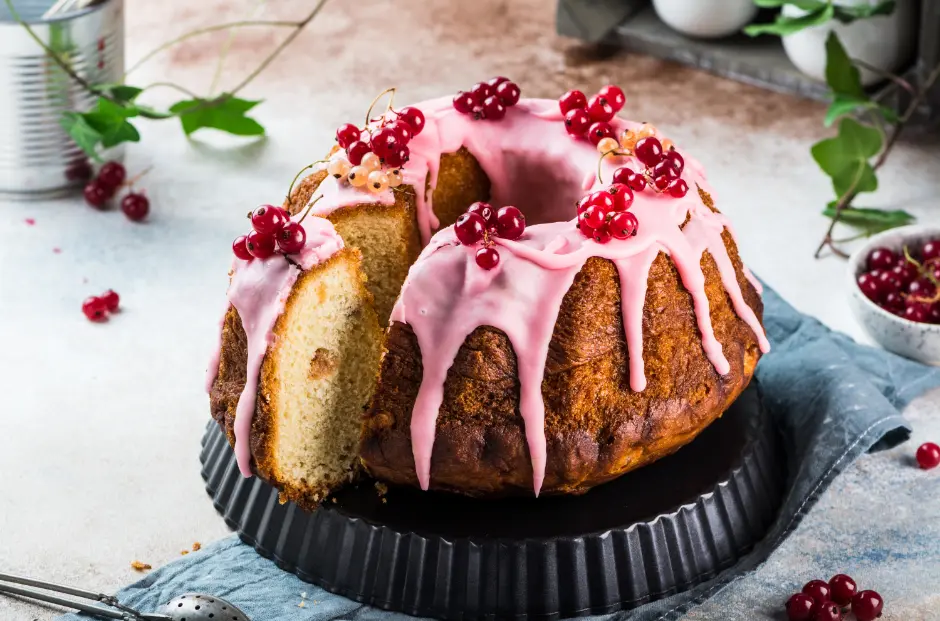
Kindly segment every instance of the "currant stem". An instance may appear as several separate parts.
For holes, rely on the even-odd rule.
[[[310,212],[312,208],[317,202],[323,198],[323,195],[320,195],[308,204],[306,209],[304,213],[298,221],[300,225]]]
[[[618,149],[614,149],[602,153],[600,158],[598,159],[597,174],[597,179],[599,183],[603,184],[604,182],[602,176],[602,164],[604,159],[609,155],[613,154],[617,156],[628,156],[630,153],[623,152]]]
[[[371,114],[374,107],[383,96],[387,94],[391,94],[389,100],[386,111],[387,112],[392,109],[392,105],[394,100],[394,96],[397,89],[396,87],[392,87],[382,91],[382,92],[377,95],[371,103],[367,111],[364,127],[368,127],[372,119]]]
[[[291,200],[291,196],[296,182],[304,172],[312,168],[318,164],[328,162],[328,160],[322,159],[309,164],[297,172],[290,185],[286,198],[286,202],[289,204]]]
[[[153,169],[153,165],[150,165],[143,170],[139,173],[130,179],[125,181],[122,185],[129,187],[133,187],[134,184]]]

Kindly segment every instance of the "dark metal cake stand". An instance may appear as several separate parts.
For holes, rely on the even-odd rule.
[[[630,608],[690,588],[732,565],[763,536],[777,512],[784,487],[786,459],[771,421],[763,408],[755,381],[722,417],[677,453],[579,496],[488,501],[394,486],[381,498],[372,480],[348,487],[313,514],[291,504],[279,505],[277,490],[256,478],[242,479],[227,440],[213,421],[207,428],[201,453],[202,473],[216,508],[240,538],[283,569],[327,590],[370,605],[415,615],[461,620],[487,618],[546,619],[604,613]]]

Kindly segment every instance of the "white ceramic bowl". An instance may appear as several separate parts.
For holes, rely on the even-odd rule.
[[[895,315],[879,307],[865,296],[856,283],[857,276],[866,271],[866,258],[875,247],[886,247],[900,253],[906,244],[910,247],[919,246],[931,239],[940,239],[940,225],[911,225],[886,231],[874,236],[850,257],[847,271],[850,305],[857,320],[871,337],[887,350],[923,363],[940,366],[940,325],[914,322]]]
[[[689,36],[703,38],[717,38],[732,35],[751,22],[757,14],[758,8],[752,0],[653,0],[654,9],[661,20],[676,31]]]

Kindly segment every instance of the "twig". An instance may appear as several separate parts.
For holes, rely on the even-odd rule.
[[[913,95],[916,95],[916,90],[910,82],[901,77],[859,59],[851,58],[850,62],[855,65],[871,72],[884,79],[890,80]]]
[[[940,64],[938,64],[929,75],[895,126],[882,151],[872,167],[876,171],[882,166],[899,138],[902,131],[913,115],[926,98],[935,83],[940,76]],[[855,188],[857,184],[857,179],[847,192],[841,196],[835,206],[835,211],[828,229],[814,256],[818,259],[824,247],[829,246],[832,251],[840,256],[847,257],[846,253],[836,248],[833,243],[832,233],[841,216],[842,211],[850,205],[857,195]]]
[[[179,36],[161,45],[147,53],[128,69],[124,72],[124,78],[159,53],[179,43],[194,37],[217,31],[246,27],[289,27],[298,28],[302,22],[273,20],[243,20],[214,25],[194,30]]]

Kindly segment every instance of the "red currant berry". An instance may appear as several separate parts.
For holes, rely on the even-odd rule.
[[[932,298],[935,292],[935,287],[932,282],[925,278],[919,278],[908,285],[907,291],[910,295],[922,298]]]
[[[399,140],[398,134],[394,131],[384,126],[372,133],[370,141],[371,150],[382,159],[393,153],[397,153],[402,146]]]
[[[902,285],[900,281],[890,268],[886,270],[881,270],[877,276],[877,279],[882,288],[883,292],[894,291],[900,291]]]
[[[246,241],[246,246],[250,254],[254,257],[260,259],[265,259],[271,256],[275,253],[276,241],[274,234],[265,234],[253,229],[247,236]]]
[[[120,303],[120,296],[114,291],[110,289],[98,297],[103,301],[108,312],[114,313],[118,310]]]
[[[493,94],[493,88],[485,82],[480,82],[471,87],[470,93],[473,97],[476,103],[481,104],[489,97]]]
[[[500,257],[497,251],[491,247],[484,247],[477,250],[475,255],[476,263],[482,268],[486,270],[490,270],[496,267],[499,263]]]
[[[588,128],[588,137],[592,144],[596,146],[603,138],[615,136],[615,132],[609,123],[605,122],[595,122]]]
[[[243,260],[250,261],[253,257],[249,251],[247,245],[247,237],[243,235],[236,238],[232,244],[233,252],[236,257]]]
[[[487,229],[491,229],[497,226],[497,219],[496,212],[489,203],[481,202],[474,202],[468,207],[467,212],[477,214],[482,218]]]
[[[478,213],[473,213],[469,212],[461,215],[457,220],[454,226],[456,236],[459,242],[464,245],[474,245],[484,238],[486,227],[485,219]]]
[[[145,219],[149,212],[149,201],[145,195],[141,193],[130,192],[121,201],[121,209],[125,216],[132,221],[139,222]]]
[[[621,110],[625,103],[625,97],[622,89],[614,85],[607,85],[598,90],[598,95],[606,99],[613,109],[615,113]]]
[[[106,188],[113,192],[126,180],[126,169],[121,163],[114,161],[110,161],[103,165],[98,174],[98,181]]]
[[[865,272],[857,277],[857,285],[865,296],[872,301],[878,303],[882,298],[882,289],[877,277],[881,271]]]
[[[595,230],[591,228],[586,225],[583,220],[579,216],[577,224],[577,227],[582,234],[588,238],[592,238]]]
[[[482,105],[483,109],[483,117],[489,120],[499,120],[505,117],[506,112],[506,108],[502,101],[497,96],[489,96],[484,100]]]
[[[665,159],[664,159],[653,167],[651,174],[654,179],[664,177],[669,181],[679,178],[679,173],[673,165]]]
[[[509,78],[502,76],[497,76],[487,80],[487,84],[489,84],[494,89],[504,82],[510,82]]]
[[[925,243],[921,251],[922,259],[925,262],[940,259],[940,240],[930,240]]]
[[[361,164],[362,158],[371,151],[370,145],[360,139],[351,143],[346,149],[347,157],[350,163],[354,166]]]
[[[842,621],[843,618],[841,608],[834,602],[828,601],[819,605],[815,615],[815,621]]]
[[[406,146],[400,148],[398,152],[391,154],[384,158],[384,163],[394,168],[402,167],[410,159],[410,149]]]
[[[398,118],[408,124],[412,128],[412,137],[419,135],[425,126],[426,120],[424,114],[417,108],[408,106],[402,109],[398,114]]]
[[[615,115],[615,111],[612,105],[605,98],[600,95],[594,95],[587,101],[587,111],[592,120],[596,122],[608,122],[613,119]]]
[[[662,144],[657,138],[651,136],[639,139],[634,148],[634,152],[639,161],[647,167],[652,167],[659,163],[663,158]]]
[[[806,583],[802,589],[802,593],[808,595],[814,599],[818,605],[830,600],[831,596],[831,591],[829,585],[825,581],[819,580],[811,580],[810,582]]]
[[[903,315],[905,304],[900,292],[894,291],[889,291],[884,297],[880,304],[880,306],[889,312],[898,315]]]
[[[402,146],[406,146],[411,140],[413,136],[411,126],[402,121],[396,120],[385,125],[385,128],[391,130],[397,135],[399,142]]]
[[[469,114],[473,112],[473,109],[476,103],[473,97],[470,93],[463,91],[458,91],[453,100],[453,107],[459,112],[463,114]]]
[[[910,321],[921,323],[927,323],[930,315],[930,305],[911,300],[909,299],[905,308],[902,316]]]
[[[272,205],[262,205],[252,212],[250,216],[253,229],[259,233],[267,235],[273,235],[278,231],[283,228],[287,220],[283,209]]]
[[[592,238],[596,243],[601,244],[606,244],[612,239],[612,235],[607,226],[603,226],[593,230]]]
[[[668,150],[664,155],[664,160],[673,166],[680,175],[684,169],[684,159],[678,152],[673,149]]]
[[[589,199],[590,195],[586,195],[579,199],[576,204],[578,216],[590,205]]]
[[[82,305],[82,311],[88,320],[98,322],[105,321],[107,318],[107,304],[105,300],[97,296],[86,298]]]
[[[682,179],[675,179],[666,186],[666,190],[673,198],[683,198],[688,193],[688,184]]]
[[[336,140],[341,148],[346,149],[352,143],[360,139],[361,134],[359,128],[352,124],[346,123],[338,128],[336,132]]]
[[[93,175],[93,170],[87,159],[81,159],[69,165],[65,172],[66,179],[70,181],[88,181]]]
[[[510,81],[506,81],[499,84],[495,88],[495,96],[507,107],[513,106],[519,101],[521,94],[521,90],[518,85]]]
[[[646,179],[640,174],[628,167],[621,167],[615,171],[613,179],[614,183],[621,183],[626,185],[631,188],[634,192],[642,191],[646,186]]]
[[[96,208],[100,209],[104,208],[105,204],[112,194],[110,191],[97,180],[92,180],[84,187],[83,194],[85,201],[90,205]]]
[[[848,606],[857,592],[857,584],[851,577],[845,574],[837,574],[830,579],[829,584],[831,595],[831,600],[841,606]]]
[[[566,131],[571,135],[577,137],[581,137],[586,134],[591,124],[591,120],[585,109],[577,108],[566,113],[565,120]]]
[[[638,221],[635,215],[631,212],[621,212],[613,215],[608,225],[608,229],[613,237],[619,239],[628,239],[636,234],[638,227]]]
[[[916,454],[916,459],[921,469],[927,470],[935,468],[940,464],[940,446],[931,442],[927,442],[918,447]]]
[[[791,596],[786,602],[786,606],[787,617],[789,621],[811,621],[817,609],[817,604],[813,598],[803,593],[798,593]]]
[[[881,616],[883,605],[883,600],[879,593],[872,590],[864,590],[855,595],[852,601],[852,609],[858,621],[872,621]]]
[[[930,313],[928,319],[930,323],[935,324],[940,324],[940,301],[931,305]]]
[[[583,221],[586,226],[592,229],[597,229],[603,227],[605,224],[606,217],[608,212],[600,205],[596,204],[592,204],[586,208],[580,216],[581,221]]]
[[[602,207],[605,213],[612,211],[615,204],[613,196],[609,192],[602,190],[596,191],[588,195],[588,205],[598,205]]]
[[[887,248],[876,248],[869,253],[867,260],[868,270],[878,269],[887,270],[894,266],[898,261],[898,254]]]
[[[659,192],[666,192],[667,188],[671,182],[667,177],[663,176],[664,177],[657,177],[653,179],[652,184]]]
[[[514,206],[504,206],[497,211],[497,232],[499,236],[505,239],[514,240],[518,239],[523,233],[525,229],[525,216],[519,209]]]
[[[614,183],[607,188],[606,192],[612,196],[614,200],[614,204],[613,211],[619,212],[629,210],[634,199],[633,191],[627,185],[620,183]]]
[[[578,90],[570,90],[559,98],[559,106],[562,113],[567,116],[570,111],[578,109],[585,109],[587,105],[587,99],[584,93]]]
[[[918,277],[918,272],[915,266],[907,261],[903,261],[892,267],[890,271],[895,279],[899,282],[902,288],[905,288]]]
[[[276,239],[278,247],[283,254],[295,254],[300,253],[303,249],[305,244],[306,238],[305,230],[299,222],[289,221],[281,230],[276,233]]]

